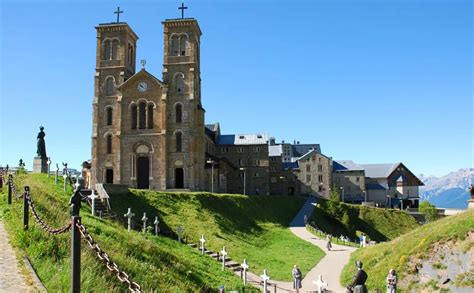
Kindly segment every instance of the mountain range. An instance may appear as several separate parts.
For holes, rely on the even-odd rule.
[[[468,189],[474,180],[474,168],[464,168],[441,177],[427,176],[421,174],[417,177],[426,185],[420,187],[420,199],[429,201],[436,206],[442,208],[467,208],[467,202],[470,197],[469,191]]]

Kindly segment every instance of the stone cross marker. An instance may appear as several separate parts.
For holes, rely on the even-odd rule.
[[[146,216],[146,214],[144,211],[143,216],[141,220],[143,221],[143,233],[146,233],[146,223],[148,219]]]
[[[88,196],[91,200],[91,210],[92,216],[95,216],[95,199],[99,197],[98,196],[95,192],[95,190],[92,190],[92,194]]]
[[[222,271],[224,271],[225,267],[226,255],[227,257],[228,251],[227,253],[226,248],[224,245],[222,251],[220,251],[220,253],[222,256]]]
[[[260,278],[261,276],[263,282],[264,290],[263,292],[268,292],[267,289],[268,284],[267,284],[270,279],[270,276],[268,276],[267,271],[265,268],[264,271],[263,275],[260,275]]]
[[[249,266],[245,258],[244,261],[241,265],[241,266],[243,270],[243,285],[246,286],[247,276],[247,271],[249,268]]]
[[[135,217],[135,214],[131,212],[131,208],[128,208],[128,211],[125,215],[124,213],[124,217],[127,217],[128,219],[128,232],[132,231],[131,230],[131,220],[134,215]]]
[[[203,256],[205,251],[205,246],[206,238],[205,240],[204,235],[202,235],[200,239],[201,245],[201,250]]]
[[[79,190],[80,186],[79,182],[78,177],[76,177],[76,181],[74,185],[75,186],[75,190]]]
[[[322,276],[320,275],[318,275],[318,279],[317,280],[312,282],[313,284],[317,286],[317,291],[320,293],[324,292],[322,291],[326,289],[327,289],[328,284],[324,282],[323,283]]]
[[[65,174],[63,175],[64,183],[63,181],[64,185],[63,183],[64,192],[66,193],[66,189],[67,185],[66,182],[67,184],[67,176],[68,178],[67,174]]]
[[[158,219],[158,215],[157,217],[156,215],[155,220],[153,223],[155,226],[155,235],[158,235],[159,233],[159,225],[160,221]]]
[[[181,235],[183,230],[182,225],[179,225],[177,230],[178,234],[178,242],[181,242]]]
[[[55,185],[59,184],[58,183],[59,169],[59,167],[57,163],[56,164],[55,180]]]
[[[52,162],[49,156],[48,158],[48,162],[47,160],[48,168],[48,180],[50,177],[50,167]]]

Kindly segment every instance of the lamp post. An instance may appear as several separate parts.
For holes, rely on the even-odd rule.
[[[211,192],[214,193],[214,160],[210,159],[212,160],[208,160],[207,163],[211,164]]]
[[[344,193],[344,187],[340,187],[342,194],[342,202],[344,203],[345,202]],[[352,200],[351,202],[353,202]]]
[[[365,190],[363,191],[364,195],[364,201],[367,202],[367,191]]]
[[[243,194],[246,195],[246,168],[240,168],[240,170],[244,172],[244,180],[243,184],[244,182],[243,189]]]

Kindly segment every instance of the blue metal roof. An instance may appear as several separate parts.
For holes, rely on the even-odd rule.
[[[366,184],[366,189],[371,190],[387,190],[389,189],[387,184],[384,184],[377,183],[373,184]]]
[[[282,166],[284,170],[287,169],[298,169],[299,167],[298,168],[298,163],[296,162],[284,162],[283,161]]]
[[[220,135],[217,140],[219,145],[233,145],[235,141],[235,135]]]

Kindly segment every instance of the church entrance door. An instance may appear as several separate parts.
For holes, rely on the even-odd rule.
[[[137,188],[140,189],[148,189],[149,187],[149,158],[144,156],[142,157],[138,157],[137,162]]]
[[[184,172],[183,168],[176,168],[175,171],[175,188],[180,189],[184,188]]]
[[[106,172],[106,183],[113,184],[113,170],[111,169],[107,169]]]

